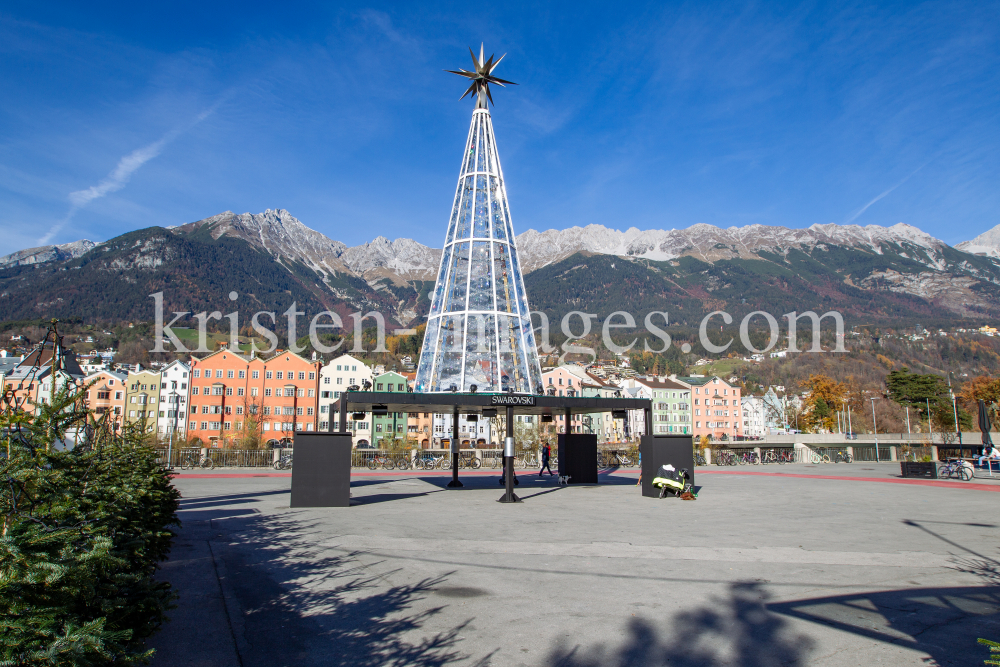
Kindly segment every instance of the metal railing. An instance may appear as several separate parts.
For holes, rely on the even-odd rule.
[[[236,450],[219,448],[208,450],[207,454],[212,460],[216,467],[272,467],[274,459],[273,450]]]
[[[876,462],[875,446],[853,446],[853,457],[855,462]],[[878,447],[878,460],[881,462],[888,462],[892,460],[890,447]]]
[[[269,467],[273,465],[274,455],[272,449],[241,450],[222,448],[208,448],[206,451],[207,457],[211,459],[215,467],[249,467],[258,468]],[[196,462],[200,460],[202,448],[161,448],[157,448],[158,464],[179,467],[185,459],[192,457]],[[167,461],[168,450],[170,454],[170,462]],[[292,452],[291,448],[283,451]]]

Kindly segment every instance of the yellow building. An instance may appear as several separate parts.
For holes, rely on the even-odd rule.
[[[140,370],[128,373],[125,406],[125,418],[128,423],[142,423],[146,432],[155,432],[156,428],[161,386],[161,375],[158,371]]]

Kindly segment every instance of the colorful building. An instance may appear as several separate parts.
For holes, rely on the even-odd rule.
[[[125,398],[127,382],[127,375],[107,370],[102,370],[86,377],[84,382],[87,387],[85,396],[87,407],[94,412],[98,419],[104,418],[115,424],[115,430],[120,429],[123,424],[126,404]]]
[[[372,414],[372,441],[376,448],[385,448],[391,440],[407,440],[408,427],[408,413],[395,413],[391,412],[385,415],[378,415]],[[390,371],[376,376],[373,380],[373,391],[380,392],[393,392],[406,393],[409,388],[406,377],[396,371]]]
[[[692,396],[693,424],[692,432],[696,436],[706,435],[714,439],[733,438],[743,435],[743,427],[740,388],[730,384],[716,376],[698,377],[690,376],[688,377],[677,377],[676,381],[690,387]]]
[[[342,392],[353,386],[363,388],[365,382],[373,382],[373,373],[370,367],[360,360],[345,354],[330,361],[320,369],[319,399],[318,403],[319,415],[319,431],[329,430],[332,419],[334,431],[340,431],[339,416],[337,404]],[[349,413],[347,427],[351,432],[354,446],[368,447],[372,441],[370,414],[363,419],[355,421]]]
[[[691,387],[667,378],[636,378],[630,381],[646,388],[645,394],[652,402],[652,431],[654,435],[685,434],[692,434]]]
[[[316,431],[318,421],[318,397],[320,362],[308,360],[292,352],[280,352],[266,360],[253,356],[249,357],[224,349],[202,358],[192,360],[190,404],[187,435],[217,446],[230,445],[247,438],[258,438],[271,444],[291,442],[295,431]]]
[[[73,389],[82,385],[85,376],[72,351],[49,343],[35,347],[11,370],[4,376],[5,401],[8,401],[19,409],[32,414],[37,414],[40,405],[51,403],[52,396],[67,388]]]
[[[183,438],[186,431],[187,421],[187,405],[190,369],[188,365],[179,361],[173,361],[161,370],[161,389],[157,423],[157,431],[159,435],[168,438],[172,435]]]
[[[161,380],[159,372],[143,369],[139,367],[137,371],[129,371],[127,378],[127,388],[125,400],[125,422],[139,424],[144,432],[155,432],[157,423],[157,413],[159,408],[160,386]]]

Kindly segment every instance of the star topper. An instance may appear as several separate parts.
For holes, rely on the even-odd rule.
[[[487,109],[487,98],[491,105],[493,102],[489,87],[490,82],[502,86],[505,84],[514,85],[518,84],[492,76],[493,71],[506,55],[506,53],[494,62],[493,59],[495,54],[491,54],[489,60],[484,59],[483,44],[481,48],[478,60],[470,47],[469,51],[474,64],[474,71],[458,70],[444,70],[450,73],[454,73],[472,80],[471,84],[460,99],[464,99],[469,93],[475,92],[477,96],[476,109]]]

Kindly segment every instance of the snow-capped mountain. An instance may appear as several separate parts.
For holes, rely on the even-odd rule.
[[[1000,225],[997,226],[971,240],[960,243],[954,247],[968,253],[987,256],[996,258],[1000,258]]]
[[[37,264],[78,257],[100,244],[85,239],[59,245],[49,245],[21,250],[0,258],[0,267],[4,268],[9,267]]]
[[[348,247],[341,242],[332,240],[323,234],[308,227],[284,209],[267,209],[263,213],[255,214],[248,213],[238,214],[229,211],[201,220],[172,228],[175,233],[192,234],[203,230],[216,239],[224,235],[239,238],[280,258],[300,262],[310,268],[323,272],[336,272],[343,269],[338,259]]]
[[[391,241],[384,237],[379,236],[371,242],[346,249],[341,257],[344,266],[359,275],[367,277],[371,274],[393,276],[406,280],[431,280],[435,279],[442,250],[427,247],[411,239],[402,238]]]
[[[594,224],[586,226],[540,232],[530,229],[517,237],[519,255],[525,271],[533,271],[580,251],[664,261],[687,255],[709,262],[725,259],[757,257],[760,251],[784,255],[790,248],[836,246],[868,249],[880,254],[883,243],[922,250],[921,254],[934,253],[947,245],[913,226],[900,223],[889,227],[826,224],[802,229],[753,225],[725,229],[706,224],[697,224],[682,230],[640,230],[631,228],[623,232]]]
[[[626,297],[636,285],[668,280],[666,296],[684,274],[690,282],[682,298],[713,299],[731,283],[731,271],[751,271],[764,276],[793,276],[813,291],[844,291],[844,299],[857,299],[856,289],[918,297],[931,308],[970,317],[996,311],[1000,298],[1000,226],[954,249],[916,227],[900,223],[889,227],[827,224],[801,229],[755,225],[725,228],[700,223],[683,230],[617,230],[600,225],[543,231],[529,230],[516,237],[523,273],[539,273],[527,283],[533,299],[553,305],[584,302],[597,297],[583,292],[579,279],[557,287],[554,281],[588,262],[573,259],[565,271],[561,263],[577,254],[622,257],[640,272],[621,285],[613,285],[614,262],[603,289]],[[426,310],[426,283],[435,279],[442,251],[405,238],[391,240],[381,236],[353,248],[308,227],[284,209],[269,209],[259,214],[226,212],[178,227],[138,230],[99,244],[87,241],[23,250],[0,259],[0,318],[37,316],[83,284],[80,277],[93,270],[92,285],[102,285],[103,275],[117,272],[134,294],[129,317],[138,317],[144,302],[161,281],[188,275],[216,253],[212,248],[224,239],[227,250],[255,258],[243,269],[254,294],[298,294],[297,299],[314,299],[328,307],[378,309],[406,325],[418,324]],[[199,289],[207,303],[221,286],[207,279]],[[776,297],[760,284],[762,306]],[[738,295],[743,304],[754,299],[751,286]],[[871,299],[856,308],[874,309],[880,301]],[[76,303],[85,304],[91,293],[83,289]],[[699,261],[684,263],[685,256]]]

